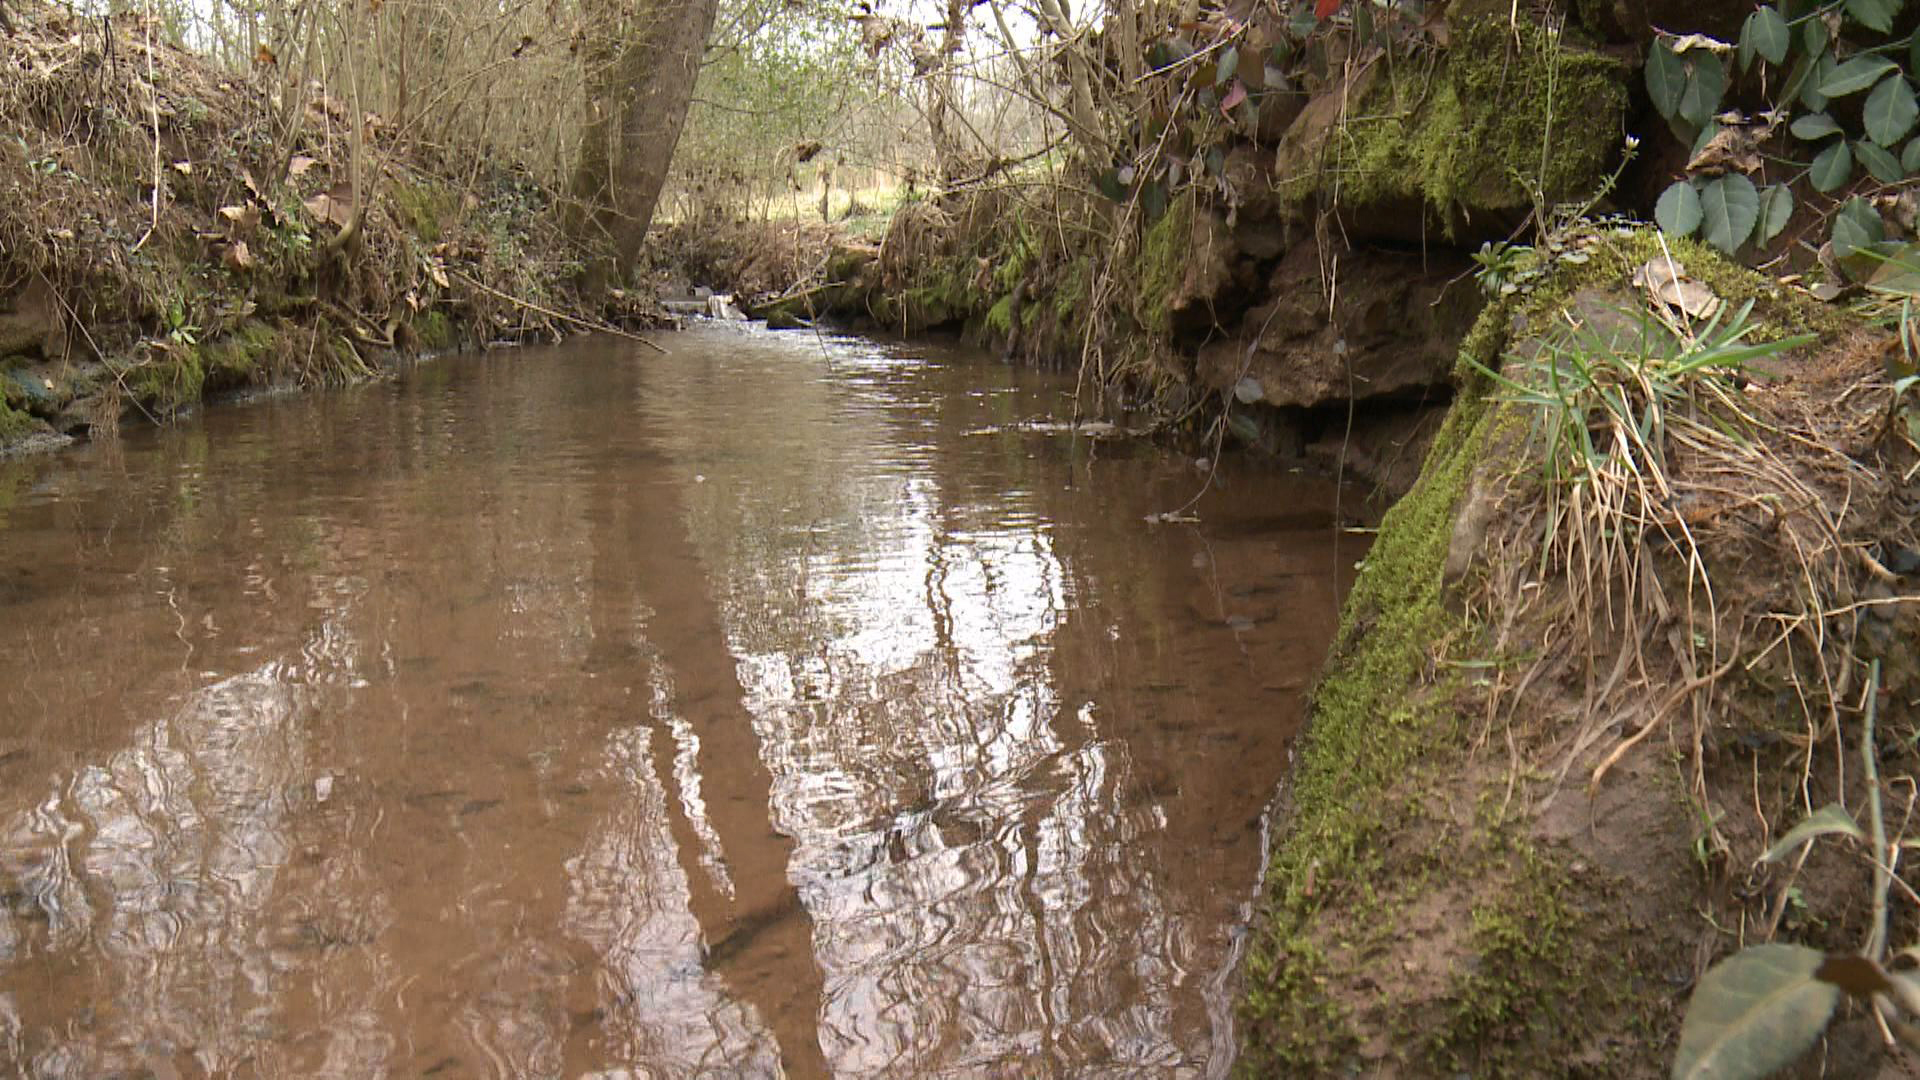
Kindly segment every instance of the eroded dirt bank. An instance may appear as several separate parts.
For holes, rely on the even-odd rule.
[[[9,127],[0,155],[0,446],[48,445],[116,426],[123,415],[160,421],[211,396],[276,387],[325,385],[372,377],[406,357],[452,346],[550,339],[588,327],[647,324],[654,317],[650,298],[575,288],[588,254],[564,236],[554,195],[514,168],[440,159],[418,132],[369,115],[355,141],[350,105],[263,67],[246,76],[216,71],[131,14],[87,20],[48,6],[11,4],[13,31],[0,39],[0,113]]]

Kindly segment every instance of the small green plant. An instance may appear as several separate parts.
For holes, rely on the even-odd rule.
[[[197,344],[200,328],[192,322],[183,301],[176,299],[169,305],[165,319],[165,338],[170,344],[190,346]]]
[[[1606,330],[1588,321],[1573,322],[1545,341],[1533,358],[1510,356],[1504,373],[1467,360],[1505,389],[1507,399],[1536,407],[1547,441],[1543,475],[1550,487],[1597,482],[1603,472],[1621,470],[1647,484],[1664,474],[1666,434],[1673,420],[1698,425],[1696,404],[1728,401],[1749,362],[1813,342],[1810,334],[1754,344],[1751,300],[1728,317],[1724,308],[1696,332],[1685,335],[1643,313],[1619,312]]]
[[[1486,242],[1471,256],[1477,265],[1475,277],[1484,293],[1491,298],[1510,294],[1519,288],[1515,278],[1522,268],[1527,257],[1533,254],[1532,247],[1504,242]]]

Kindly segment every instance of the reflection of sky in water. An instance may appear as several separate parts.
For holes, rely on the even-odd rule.
[[[1189,981],[1187,942],[1162,909],[1130,844],[1160,824],[1157,807],[1115,812],[1114,747],[1098,739],[1095,706],[1062,703],[1051,666],[1051,641],[1072,603],[1069,574],[1020,476],[1003,473],[984,439],[933,448],[955,457],[977,495],[943,489],[950,470],[928,470],[926,446],[903,458],[887,443],[895,428],[927,428],[938,401],[922,397],[899,360],[839,343],[830,364],[866,392],[827,401],[851,412],[828,424],[789,409],[775,434],[751,424],[674,431],[676,420],[703,421],[665,379],[652,418],[672,432],[669,444],[700,470],[692,528],[701,551],[727,547],[729,536],[781,537],[777,542],[735,545],[715,584],[774,781],[775,815],[800,842],[793,871],[814,921],[816,958],[828,976],[819,1033],[830,1062],[845,1075],[967,1074],[991,1063],[1101,1060],[1135,1067],[1191,1065],[1209,1049],[1204,1031],[1183,1047],[1172,1029],[1168,995]],[[778,524],[747,520],[767,509],[744,491],[759,483],[782,494]],[[1128,986],[1127,1007],[1111,1007],[1113,983]],[[784,597],[765,585],[793,581]]]

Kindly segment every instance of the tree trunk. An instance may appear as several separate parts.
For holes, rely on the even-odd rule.
[[[708,37],[715,21],[718,0],[653,0],[623,19],[616,2],[602,9],[601,42],[587,50],[587,119],[573,186],[575,203],[568,220],[574,235],[588,240],[611,239],[617,277],[623,282],[636,263],[661,194],[689,106]]]

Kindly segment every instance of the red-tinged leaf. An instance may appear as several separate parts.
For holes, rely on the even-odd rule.
[[[1341,0],[1316,0],[1315,13],[1317,19],[1324,20],[1332,16],[1339,8]]]
[[[1228,115],[1234,107],[1245,101],[1249,95],[1245,86],[1240,80],[1235,79],[1225,98],[1221,102],[1220,109],[1223,115]]]

